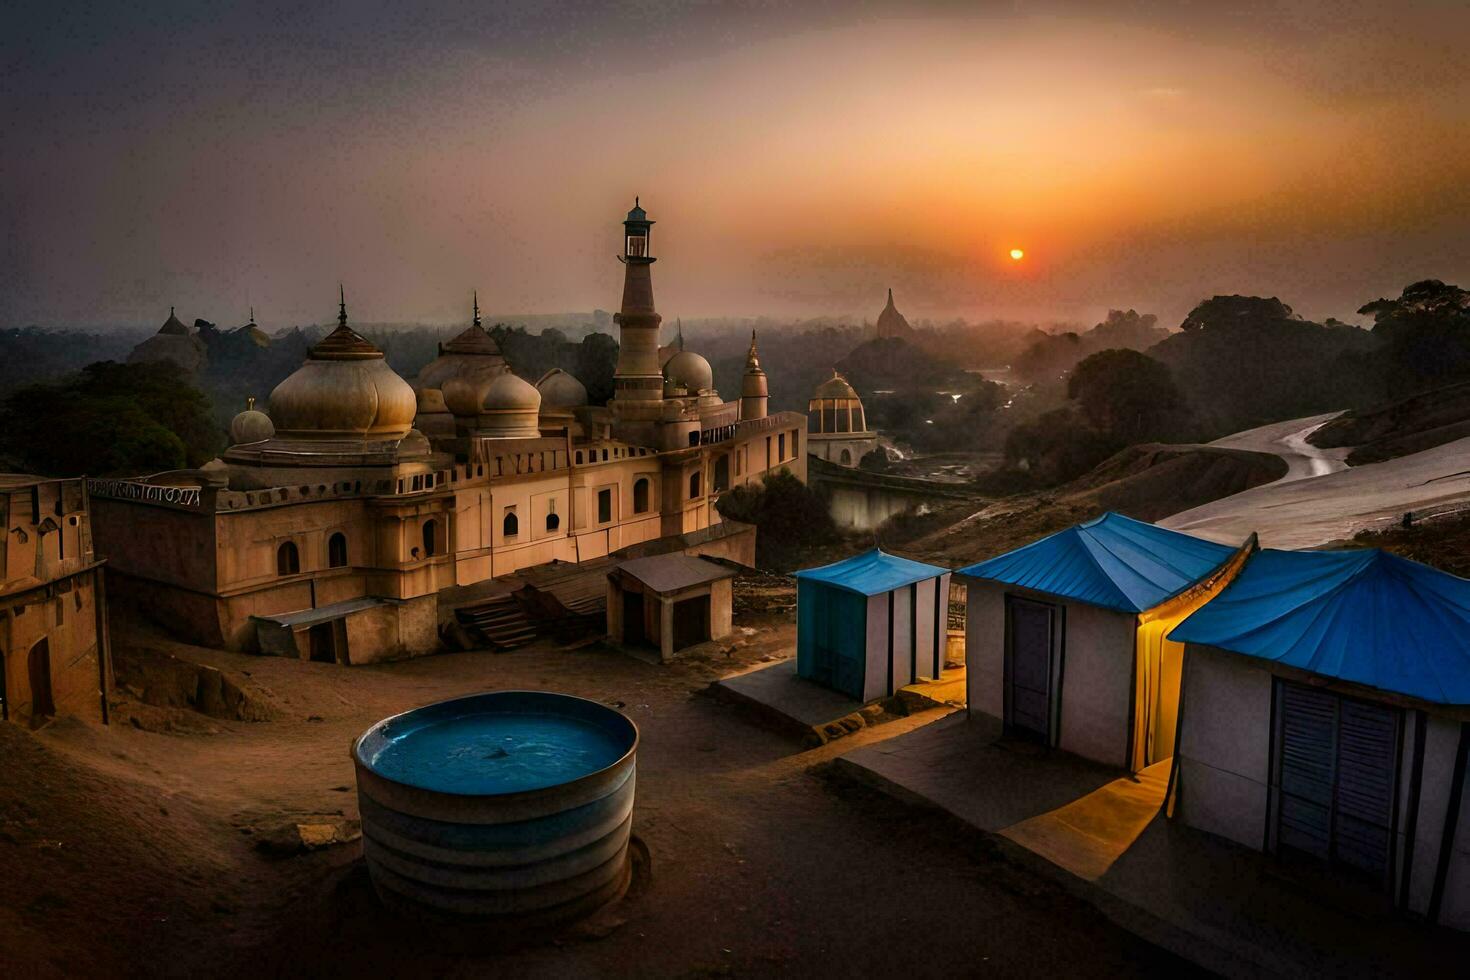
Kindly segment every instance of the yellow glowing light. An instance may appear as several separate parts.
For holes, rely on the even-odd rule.
[[[1024,251],[1019,248],[1013,248],[1009,251],[1009,255],[1012,260],[1018,261],[1024,257]]]

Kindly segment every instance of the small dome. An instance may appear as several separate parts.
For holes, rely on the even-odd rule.
[[[507,371],[508,367],[495,341],[477,322],[440,347],[440,356],[420,370],[415,387],[444,387],[450,378],[479,373],[497,374]]]
[[[273,437],[275,433],[274,423],[267,414],[254,408],[255,398],[247,398],[246,410],[236,415],[232,420],[229,428],[232,445],[240,445],[264,441]]]
[[[574,408],[586,406],[588,402],[588,394],[584,385],[575,377],[569,373],[558,368],[547,373],[536,386],[541,395],[543,408]]]
[[[713,389],[712,369],[705,358],[694,352],[681,350],[670,358],[663,369],[666,382],[685,389],[689,394],[696,394]]]
[[[440,387],[446,407],[456,416],[463,418],[471,418],[479,414],[492,383],[505,372],[503,362],[499,367],[489,364],[467,367],[449,373]]]
[[[481,434],[490,438],[536,438],[540,435],[539,418],[542,396],[535,387],[513,374],[508,372],[495,377],[489,384],[482,401],[478,429]]]
[[[858,399],[857,393],[847,381],[835,369],[832,377],[818,386],[813,395],[813,399]]]
[[[442,391],[437,388],[422,388],[417,391],[417,414],[445,413],[449,411]]]
[[[539,411],[543,397],[535,387],[512,373],[506,373],[496,377],[490,384],[482,402],[482,410],[486,412],[501,411],[517,411],[524,410]]]

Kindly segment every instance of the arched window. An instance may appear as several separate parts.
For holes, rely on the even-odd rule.
[[[295,543],[287,540],[278,547],[277,558],[278,575],[282,576],[296,574],[300,572],[299,552]]]
[[[423,552],[426,557],[432,557],[436,552],[437,521],[429,518],[422,526],[422,534]]]
[[[502,531],[503,537],[508,538],[515,537],[518,533],[518,520],[513,510],[507,510],[504,517]]]
[[[701,475],[700,471],[695,471],[690,475],[689,482],[689,499],[697,498],[701,492]]]
[[[328,542],[328,567],[333,568],[344,567],[348,564],[347,539],[343,533],[338,532],[331,535]]]
[[[851,465],[852,459],[851,452],[847,449],[842,449],[840,457],[840,463],[843,465]]]
[[[633,489],[633,508],[635,513],[646,513],[649,509],[649,480],[645,478],[640,478],[635,481]]]
[[[547,532],[556,531],[559,527],[560,522],[559,515],[552,513],[548,513],[545,522]]]

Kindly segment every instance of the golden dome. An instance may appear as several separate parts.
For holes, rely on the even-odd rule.
[[[834,369],[832,377],[818,386],[813,395],[813,399],[852,399],[857,400],[859,396],[849,383]]]
[[[713,386],[712,370],[707,360],[700,355],[691,351],[680,350],[669,359],[663,368],[666,385],[684,389],[689,395],[697,394],[711,390]]]
[[[413,389],[388,366],[380,350],[347,326],[344,299],[337,328],[311,350],[305,363],[273,390],[270,399],[270,415],[279,434],[299,438],[401,438],[411,430],[417,403]]]
[[[417,414],[426,414],[447,413],[448,411],[442,389],[431,387],[417,389]]]

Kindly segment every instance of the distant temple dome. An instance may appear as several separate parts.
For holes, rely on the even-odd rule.
[[[232,445],[240,445],[264,441],[274,437],[275,427],[269,416],[255,408],[255,398],[250,396],[247,400],[246,410],[238,414],[232,419],[229,429]]]
[[[813,400],[828,399],[846,399],[859,400],[859,397],[854,389],[841,374],[834,369],[832,377],[818,385],[813,394]]]
[[[484,396],[480,412],[479,433],[489,438],[536,438],[540,436],[539,419],[542,397],[537,388],[512,373],[507,372],[495,378],[489,385]]]
[[[171,306],[169,316],[157,333],[134,347],[128,358],[128,363],[172,362],[188,373],[198,373],[206,364],[207,354],[203,341],[176,317],[175,310]]]
[[[496,342],[482,326],[476,292],[474,299],[472,324],[449,342],[440,345],[439,356],[420,371],[414,383],[415,388],[444,388],[451,378],[478,374],[494,375],[506,372],[509,368]]]
[[[691,351],[681,350],[671,357],[664,366],[664,374],[667,394],[671,387],[677,389],[682,388],[688,395],[695,395],[710,391],[713,387],[712,370],[707,360],[700,355]]]
[[[913,330],[905,318],[896,308],[891,287],[888,291],[887,303],[878,316],[875,332],[877,338],[886,338],[895,337],[908,338],[912,336]]]
[[[588,405],[588,394],[584,385],[574,376],[559,368],[553,368],[535,385],[541,396],[542,408],[558,408],[565,409],[582,407]]]
[[[417,401],[414,390],[388,366],[381,351],[348,327],[344,296],[340,307],[338,328],[312,348],[305,363],[274,389],[270,397],[270,415],[280,435],[309,438],[403,438],[412,427]]]

